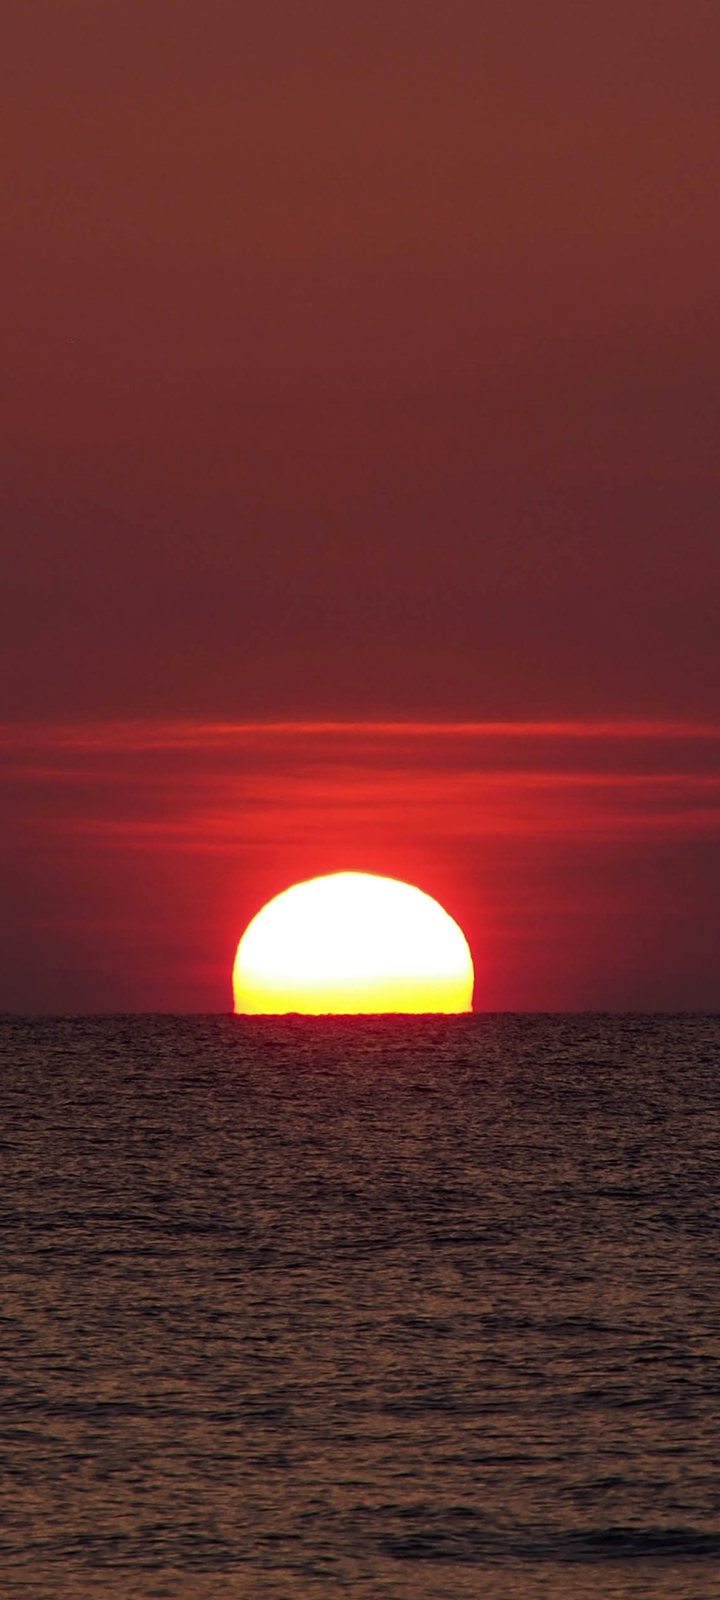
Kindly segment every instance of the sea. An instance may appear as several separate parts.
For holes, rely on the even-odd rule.
[[[630,1600],[713,1600],[720,1592],[720,1021],[716,1015],[474,1015],[460,1016],[299,1017],[169,1016],[5,1018],[0,1021],[2,1289],[0,1331],[0,1595],[11,1600],[329,1600],[336,1595],[388,1600]]]

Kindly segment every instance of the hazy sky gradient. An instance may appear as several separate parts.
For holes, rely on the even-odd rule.
[[[2,596],[0,719],[7,723],[2,807],[0,1009],[227,1009],[233,944],[264,898],[310,873],[355,868],[405,877],[438,896],[465,928],[479,967],[478,1004],[499,1007],[719,1007],[718,837],[720,234],[718,195],[720,11],[714,0],[546,0],[238,4],[236,0],[7,0],[0,19],[3,360],[0,369]],[[448,733],[446,723],[516,723]]]
[[[4,729],[2,740],[0,1010],[229,1010],[234,949],[247,922],[273,894],[304,878],[339,870],[374,871],[414,882],[438,898],[460,923],[469,940],[477,968],[476,1006],[481,1009],[720,1009],[720,725],[416,726],[215,726],[186,723]]]
[[[717,705],[719,237],[717,94],[720,12],[707,0],[602,5],[425,3],[250,5],[14,0],[4,9],[0,114],[4,193],[3,538],[6,544],[1,715],[451,716],[712,713]]]

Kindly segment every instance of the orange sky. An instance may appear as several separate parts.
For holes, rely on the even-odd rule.
[[[417,880],[468,925],[491,1005],[716,1005],[715,741],[668,730],[720,719],[718,397],[720,363],[719,8],[709,0],[606,0],[602,6],[538,0],[390,0],[358,7],[327,0],[238,5],[235,0],[6,0],[0,19],[3,361],[0,368],[1,718],[10,726],[2,850],[7,925],[0,946],[0,1006],[224,1006],[230,947],[247,912],[303,873],[356,866]],[[261,733],[250,724],[326,722],[519,723],[516,734]],[[189,730],[185,745],[137,746],[137,722]],[[54,729],[93,723],[95,745],[64,743]],[[649,719],[656,732],[598,733],[612,719]],[[535,722],[572,724],[586,733],[528,732]],[[218,722],[247,730],[216,738]]]
[[[606,4],[393,0],[359,8],[329,0],[261,5],[176,0],[8,0],[0,27],[4,334],[0,397],[5,601],[0,716],[454,717],[715,713],[719,688],[714,595],[718,580],[717,382],[720,322],[717,183],[720,13],[711,0],[607,0]]]
[[[337,870],[373,871],[411,881],[438,899],[463,927],[475,958],[478,1009],[719,1008],[720,725],[606,724],[281,727],[150,723],[4,729],[0,860],[5,888],[0,933],[3,973],[0,1010],[230,1010],[230,975],[237,939],[262,903],[294,881]]]

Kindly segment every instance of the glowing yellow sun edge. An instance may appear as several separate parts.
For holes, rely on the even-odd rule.
[[[471,1010],[474,977],[471,953],[461,929],[438,902],[414,886],[371,874],[339,873],[296,884],[270,901],[249,924],[238,947],[233,976],[235,1012],[246,1014],[457,1013]]]

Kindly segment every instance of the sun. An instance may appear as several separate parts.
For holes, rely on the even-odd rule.
[[[297,884],[272,899],[251,921],[238,946],[233,975],[234,1011],[246,1014],[457,1013],[471,1010],[474,976],[470,949],[460,928],[439,903],[417,888],[391,878],[345,871]]]

